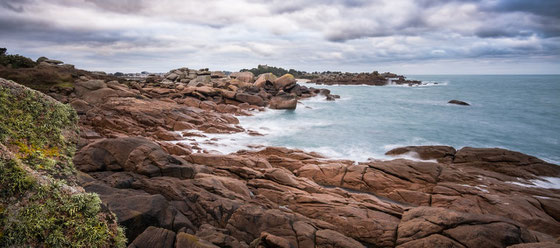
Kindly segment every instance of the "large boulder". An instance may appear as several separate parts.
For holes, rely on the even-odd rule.
[[[274,74],[270,73],[266,73],[259,75],[259,76],[255,82],[254,85],[257,87],[263,88],[274,87],[274,83],[277,79],[277,78]]]
[[[219,248],[218,246],[214,245],[211,243],[196,236],[186,233],[182,232],[177,234],[176,239],[175,248]],[[236,247],[234,246],[229,246],[232,247]]]
[[[297,100],[294,96],[285,94],[285,95],[273,97],[270,101],[269,106],[272,109],[287,109],[291,110],[296,109],[297,105]]]
[[[188,83],[188,86],[195,86],[193,87],[202,86],[211,86],[211,76],[209,75],[200,75],[195,78]]]
[[[470,166],[478,167],[486,170],[490,170],[514,177],[527,178],[534,178],[535,176],[556,177],[560,177],[560,167],[546,162],[533,156],[527,155],[522,153],[499,148],[479,148],[465,147],[457,151],[453,163],[458,163]]]
[[[171,80],[171,81],[175,81],[175,80],[179,79],[179,75],[175,73],[171,73],[167,75],[166,74],[165,78]]]
[[[152,226],[150,226],[140,235],[133,241],[131,245],[127,246],[130,248],[150,248],[154,247],[169,248],[174,248],[175,238],[175,233],[169,230],[163,228],[159,228]]]
[[[195,229],[191,221],[175,207],[165,196],[166,192],[152,192],[148,193],[142,190],[131,189],[154,181],[149,181],[143,176],[128,172],[118,172],[111,174],[108,172],[99,172],[91,174],[100,180],[96,180],[85,175],[86,180],[81,182],[87,192],[94,192],[99,195],[104,204],[117,216],[118,223],[126,228],[126,237],[131,241],[135,239],[150,226],[154,226],[176,231],[183,229]],[[168,193],[176,189],[169,188]]]
[[[242,82],[247,83],[253,83],[254,79],[254,74],[251,72],[245,71],[247,72],[235,72],[230,75],[231,78],[236,79]]]
[[[75,88],[78,94],[82,93],[82,91],[83,89],[88,90],[96,90],[107,87],[107,84],[102,80],[90,80],[86,81],[82,81],[78,82],[75,84]]]
[[[225,73],[222,71],[212,71],[211,74],[211,78],[222,78],[226,77]]]
[[[438,244],[447,247],[504,247],[511,245],[520,243],[537,242],[538,238],[533,235],[529,231],[513,221],[496,216],[471,214],[453,211],[442,208],[422,207],[418,207],[405,212],[398,227],[397,240],[398,247],[430,247],[430,244]]]
[[[135,97],[138,95],[128,90],[125,90],[126,86],[114,87],[116,86],[113,82],[112,87],[108,87],[108,84],[101,80],[89,80],[87,81],[80,81],[75,84],[75,93],[78,98],[90,104],[94,104],[94,105],[106,103],[110,98],[121,97]]]
[[[286,74],[278,78],[274,81],[274,84],[275,88],[279,90],[290,89],[294,86],[295,86],[297,81],[296,80],[294,76],[290,74]]]
[[[261,106],[265,106],[265,103],[263,99],[259,96],[246,93],[237,93],[235,96],[235,100],[247,103],[251,105]]]
[[[89,144],[76,153],[74,159],[74,163],[78,169],[85,172],[104,171],[129,171],[150,177],[161,176],[168,176],[182,178],[193,178],[195,174],[194,168],[184,160],[175,157],[168,154],[157,144],[143,137],[125,137],[127,138],[105,139]]]

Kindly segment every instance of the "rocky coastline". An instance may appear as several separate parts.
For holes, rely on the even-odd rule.
[[[129,247],[384,247],[558,247],[560,232],[560,190],[535,187],[535,183],[550,177],[560,177],[560,167],[521,153],[495,148],[456,148],[445,146],[414,146],[394,149],[386,153],[397,157],[388,161],[374,160],[358,163],[347,160],[333,160],[320,154],[279,147],[267,147],[256,150],[242,150],[228,155],[209,153],[187,137],[209,133],[227,133],[250,132],[241,127],[236,116],[245,116],[267,108],[296,109],[298,99],[316,96],[334,99],[330,91],[298,85],[293,76],[255,75],[247,71],[228,75],[218,72],[180,68],[161,76],[149,77],[142,81],[126,81],[86,74],[78,75],[70,87],[52,86],[44,93],[75,108],[79,130],[73,162],[76,183],[87,192],[98,194],[107,210],[115,214],[117,223],[124,228]],[[418,84],[401,76],[370,73],[346,75],[311,82],[326,84],[387,84],[388,77],[404,84]],[[419,160],[398,159],[402,154],[415,155]],[[5,88],[15,83],[1,79],[0,87]]]
[[[385,73],[379,73],[375,71],[371,73],[350,73],[348,72],[344,73],[340,72],[324,73],[319,74],[315,75],[308,83],[314,83],[320,85],[369,85],[374,86],[397,85],[402,85],[415,86],[424,84],[420,81],[416,80],[410,80],[406,79],[406,77],[392,73],[387,72]]]

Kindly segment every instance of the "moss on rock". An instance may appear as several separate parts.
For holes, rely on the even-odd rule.
[[[0,153],[0,247],[19,247],[23,246],[42,247],[125,247],[126,241],[123,231],[117,224],[115,215],[105,208],[96,194],[86,193],[76,183],[76,171],[72,163],[78,131],[76,113],[71,107],[62,104],[43,94],[6,80],[0,78]]]

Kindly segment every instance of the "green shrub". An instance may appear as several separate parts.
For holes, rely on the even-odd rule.
[[[7,160],[9,161],[0,160],[0,197],[5,198],[10,198],[14,196],[17,196],[22,194],[33,186],[33,180],[22,168],[18,166],[15,160]]]
[[[258,65],[258,67],[257,68],[247,69],[242,69],[241,72],[247,71],[251,72],[256,76],[257,76],[264,73],[271,73],[278,77],[282,76],[285,74],[291,74],[299,78],[306,76],[307,72],[303,71],[298,71],[294,69],[285,70],[284,68],[271,66],[263,65]]]
[[[72,160],[75,150],[74,137],[77,133],[77,115],[71,107],[55,101],[35,91],[11,85],[8,81],[7,85],[0,84],[0,163],[0,247],[125,247],[126,241],[123,230],[118,227],[115,216],[111,212],[101,210],[101,201],[96,194],[76,192],[70,185],[76,185],[75,171]]]
[[[29,58],[17,54],[15,55],[4,55],[0,56],[0,64],[4,66],[10,66],[13,68],[31,68],[36,66],[38,64]]]
[[[0,48],[0,65],[7,66],[5,67],[20,68],[31,68],[36,66],[38,64],[34,62],[34,61],[29,58],[17,54],[15,55],[8,55],[7,53],[7,49],[5,48]]]
[[[27,175],[17,160],[0,160],[0,174],[2,178],[2,198],[0,202],[0,206],[12,205],[18,208],[3,208],[0,212],[0,247],[42,246],[51,247],[124,247],[126,240],[122,229],[110,228],[110,224],[117,225],[113,223],[108,223],[101,213],[101,201],[96,194],[88,193],[70,194],[64,190],[65,185],[64,181],[54,180],[52,184],[41,185]]]
[[[34,150],[43,149],[44,151],[56,149],[63,155],[71,157],[73,152],[73,144],[63,136],[62,130],[67,129],[77,129],[77,115],[71,106],[58,103],[54,101],[47,101],[40,96],[38,92],[27,90],[16,93],[12,93],[8,88],[0,88],[0,118],[3,120],[0,123],[0,142],[5,143],[19,144],[21,148],[25,146],[29,147],[30,151],[24,150],[29,153]]]

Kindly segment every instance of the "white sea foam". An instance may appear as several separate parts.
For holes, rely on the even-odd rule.
[[[190,132],[202,136],[192,136],[184,137],[184,139],[179,141],[172,141],[172,143],[184,143],[191,144],[196,143],[198,147],[205,151],[215,153],[224,154],[228,154],[236,152],[240,150],[250,150],[254,147],[260,146],[267,145],[266,140],[259,140],[255,139],[255,136],[250,136],[247,132],[243,132],[230,134],[212,134],[204,133],[198,130],[190,131]]]
[[[281,117],[273,119],[271,118],[257,118],[248,118],[240,119],[240,123],[239,125],[248,130],[253,130],[265,135],[268,135],[272,137],[284,136],[288,136],[314,128],[322,127],[326,127],[332,125],[332,123],[327,121],[316,121],[312,119],[295,119],[291,120],[282,118]]]
[[[393,156],[382,155],[380,159],[385,160],[401,159],[405,159],[415,161],[426,162],[430,162],[437,163],[437,160],[433,159],[427,160],[421,159],[418,153],[411,151],[409,152]]]
[[[366,162],[372,160],[388,161],[398,159],[404,159],[413,161],[424,162],[438,162],[435,160],[426,160],[420,159],[417,153],[411,152],[394,156],[390,156],[380,153],[375,153],[368,149],[361,147],[357,146],[345,147],[337,147],[324,146],[320,147],[288,147],[291,148],[297,148],[307,152],[316,152],[322,155],[326,158],[331,159],[338,159],[351,160],[357,162]]]
[[[369,159],[378,157],[378,155],[371,152],[358,147],[339,147],[323,146],[321,147],[298,147],[302,150],[308,152],[316,152],[330,159],[345,159],[352,160],[356,162],[364,162],[369,160]]]
[[[433,81],[422,81],[422,83],[420,84],[414,84],[410,85],[406,84],[400,84],[392,83],[385,86],[392,87],[411,87],[415,88],[422,87],[443,86],[447,86],[448,85],[448,81],[441,82]]]
[[[382,146],[383,150],[388,151],[396,148],[408,146],[422,146],[437,145],[441,145],[441,144],[419,137],[412,137],[410,140],[405,143],[400,143],[390,144],[384,145]]]
[[[447,82],[439,79],[445,77],[435,77],[440,83],[425,81],[429,87],[420,88],[405,86],[401,88],[339,85],[335,86],[300,83],[307,86],[318,88],[327,88],[342,98],[332,102],[326,101],[324,95],[302,100],[295,111],[273,110],[258,112],[253,116],[239,117],[241,126],[247,130],[255,131],[266,136],[252,136],[247,133],[227,134],[205,134],[206,137],[185,137],[192,140],[186,142],[199,142],[201,148],[223,153],[234,152],[241,149],[250,149],[258,145],[265,146],[269,145],[289,147],[318,152],[331,158],[366,161],[370,158],[389,160],[397,158],[420,160],[413,154],[406,154],[398,157],[384,156],[385,152],[393,148],[414,145],[449,145],[458,148],[463,146],[482,147],[502,147],[534,155],[551,163],[559,164],[560,157],[555,152],[559,143],[555,136],[557,132],[546,125],[538,125],[541,119],[533,114],[535,107],[526,102],[520,105],[510,101],[515,107],[500,108],[503,104],[494,106],[495,94],[490,94],[497,91],[482,81],[474,87],[472,79]],[[475,103],[472,108],[462,108],[460,112],[451,105],[447,104],[447,100],[454,98],[459,91],[462,99]],[[533,128],[521,122],[526,114],[521,118],[518,113],[526,113],[535,120]],[[536,188],[535,183],[540,185],[544,182],[534,182],[520,181]],[[499,92],[516,88],[500,87]],[[522,138],[524,132],[532,134]],[[546,146],[539,145],[544,142]]]

